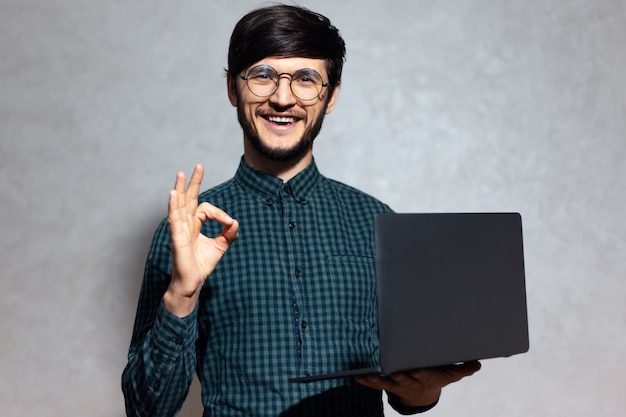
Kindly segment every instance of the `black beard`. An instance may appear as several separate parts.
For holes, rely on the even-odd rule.
[[[242,106],[238,105],[237,107],[238,121],[242,128],[244,135],[259,153],[270,160],[277,162],[289,162],[296,161],[303,157],[311,148],[315,139],[321,130],[324,118],[326,108],[321,112],[317,119],[310,127],[306,129],[301,138],[296,144],[289,148],[272,148],[266,145],[260,138],[256,129],[247,117]]]

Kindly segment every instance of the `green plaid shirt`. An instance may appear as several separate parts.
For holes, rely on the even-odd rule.
[[[171,251],[169,231],[165,220],[158,226],[148,255],[127,366],[122,380],[128,416],[173,416],[181,407],[195,371],[201,382],[205,416],[382,416],[381,393],[364,387],[347,378],[304,384],[288,383],[290,377],[375,366],[378,362],[375,268],[373,221],[376,213],[389,212],[390,208],[362,192],[322,176],[314,163],[285,184],[278,178],[255,171],[242,161],[234,178],[200,195],[200,201],[208,201],[224,210],[240,222],[239,236],[205,284],[196,310],[188,317],[178,318],[167,311],[161,301],[171,276]],[[222,226],[208,222],[202,230],[206,235],[216,235]]]

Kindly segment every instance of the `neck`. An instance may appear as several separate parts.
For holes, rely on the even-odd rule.
[[[286,182],[310,165],[313,158],[311,149],[304,155],[300,158],[292,161],[277,161],[269,159],[261,154],[251,145],[246,141],[244,141],[244,161],[251,167],[257,170],[276,177]]]

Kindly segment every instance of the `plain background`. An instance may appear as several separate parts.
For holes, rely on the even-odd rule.
[[[619,0],[385,0],[313,0],[300,2],[329,16],[346,37],[348,55],[339,102],[315,144],[316,159],[323,174],[363,189],[401,211],[520,211],[524,225],[531,347],[527,354],[485,361],[479,374],[445,389],[441,403],[428,416],[623,416],[626,405],[626,311],[624,198],[626,181],[626,2]],[[0,0],[0,408],[2,416],[123,416],[123,402],[119,380],[125,362],[145,256],[154,228],[166,212],[167,195],[178,170],[189,172],[197,161],[206,165],[206,188],[233,176],[243,148],[235,111],[227,101],[224,73],[228,38],[237,19],[260,3],[247,0],[83,0]],[[195,384],[182,416],[200,416],[198,388]]]

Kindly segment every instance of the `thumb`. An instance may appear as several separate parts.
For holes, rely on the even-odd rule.
[[[233,219],[230,224],[225,224],[220,235],[225,239],[225,243],[229,246],[233,244],[238,237],[239,233],[239,224],[237,220]]]

